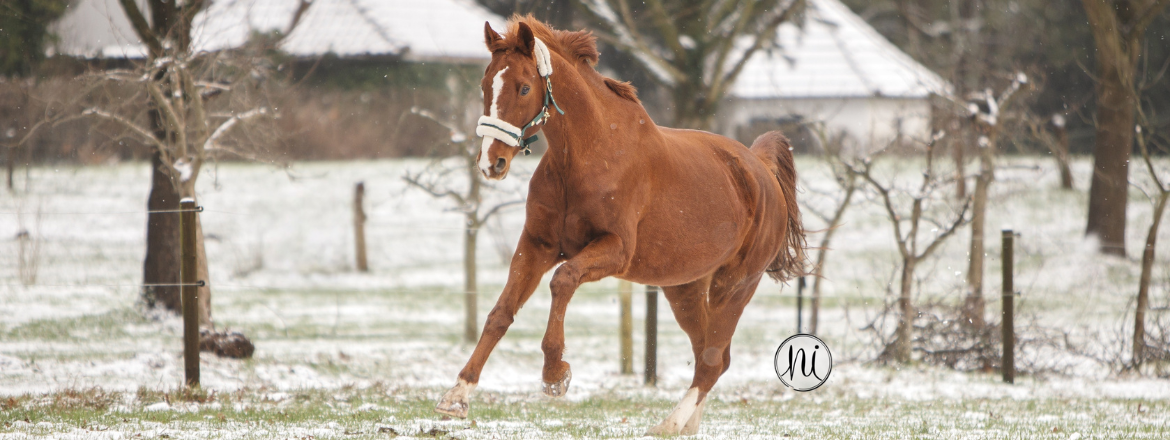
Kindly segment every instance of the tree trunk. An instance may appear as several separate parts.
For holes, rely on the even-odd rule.
[[[965,151],[966,145],[964,132],[960,130],[958,140],[952,140],[953,150],[953,156],[955,164],[955,176],[956,200],[962,200],[967,197],[967,193],[965,168]]]
[[[6,150],[6,178],[7,188],[9,192],[14,192],[14,187],[13,178],[16,156],[16,146],[9,146]]]
[[[708,104],[705,97],[710,91],[701,86],[683,83],[673,89],[674,121],[674,127],[710,131],[714,125],[715,105]]]
[[[198,269],[197,272],[199,279],[205,282],[202,287],[198,287],[199,315],[199,327],[214,330],[214,324],[211,318],[211,292],[210,288],[211,284],[209,273],[208,260],[206,255],[204,235],[202,228],[201,214],[196,213],[196,261]],[[199,206],[197,201],[195,206]]]
[[[985,301],[982,293],[985,255],[985,227],[986,209],[990,186],[994,178],[994,160],[996,152],[996,142],[993,134],[989,134],[987,146],[980,146],[980,174],[976,176],[975,189],[973,194],[971,228],[972,235],[969,252],[969,266],[967,276],[967,295],[964,302],[964,318],[973,328],[982,329],[984,325]]]
[[[1094,37],[1098,76],[1096,86],[1097,113],[1096,136],[1094,150],[1094,171],[1092,176],[1086,234],[1099,237],[1101,253],[1125,256],[1125,235],[1128,182],[1128,164],[1132,150],[1137,100],[1134,85],[1134,75],[1144,36],[1145,29],[1130,29],[1139,18],[1130,16],[1122,20],[1117,11],[1122,7],[1132,12],[1137,5],[1132,2],[1118,2],[1099,0],[1083,0],[1083,5]],[[1146,8],[1145,14],[1157,13]]]
[[[486,219],[479,219],[479,207],[481,200],[481,183],[479,170],[475,163],[475,156],[470,154],[464,154],[468,166],[469,192],[465,201],[475,208],[466,207],[466,223],[464,261],[465,283],[465,325],[464,340],[469,343],[474,343],[478,340],[477,325],[477,273],[476,258],[478,230]]]
[[[1155,256],[1157,234],[1167,201],[1170,196],[1170,192],[1162,191],[1156,203],[1153,221],[1149,229],[1142,259],[1142,266],[1135,315],[1133,346],[1133,367],[1139,367],[1144,359],[1145,338],[1144,319],[1148,306],[1149,288]]]
[[[1121,84],[1122,79],[1116,70],[1103,67],[1097,89],[1098,110],[1096,139],[1094,150],[1094,169],[1090,191],[1088,218],[1086,234],[1095,235],[1100,239],[1100,252],[1120,256],[1125,256],[1125,235],[1128,182],[1128,165],[1131,154],[1133,139],[1135,97],[1130,89]]]
[[[170,165],[163,163],[159,151],[153,151],[151,157],[151,189],[148,199],[148,218],[143,280],[144,284],[179,284],[179,213],[154,211],[178,211],[180,197],[166,168]],[[161,306],[168,310],[178,313],[181,309],[180,289],[176,286],[143,286],[142,297],[146,304],[153,307]]]
[[[827,227],[823,238],[818,249],[817,260],[814,270],[811,305],[810,324],[810,334],[816,334],[819,320],[819,312],[821,300],[821,288],[823,277],[823,269],[826,261],[831,239],[845,212],[850,203],[856,187],[855,174],[849,174],[846,178],[848,187],[847,186],[844,198]]]
[[[894,342],[888,350],[893,360],[899,363],[909,363],[911,359],[911,350],[913,323],[915,316],[911,295],[916,260],[904,257],[901,278],[898,306],[900,313],[900,318],[896,329]]]
[[[1061,188],[1065,190],[1073,190],[1073,180],[1069,160],[1069,139],[1066,128],[1061,124],[1055,128],[1057,136],[1057,142],[1055,146],[1057,151],[1055,151],[1058,163],[1061,180]]]
[[[477,284],[476,252],[478,225],[474,217],[476,213],[469,213],[465,233],[464,261],[465,283],[464,289],[465,301],[465,324],[464,341],[470,343],[474,343],[478,340],[477,325]]]

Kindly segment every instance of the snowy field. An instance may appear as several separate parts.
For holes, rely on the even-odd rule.
[[[258,347],[251,361],[202,358],[202,383],[209,396],[175,397],[183,376],[179,319],[143,311],[138,301],[150,169],[141,162],[98,167],[44,166],[17,173],[17,192],[0,195],[0,439],[45,436],[77,438],[276,438],[387,438],[391,435],[468,438],[630,437],[656,422],[685,391],[692,373],[690,346],[663,302],[659,306],[659,387],[644,388],[639,377],[619,375],[617,283],[612,278],[581,287],[566,316],[566,359],[573,367],[573,385],[563,402],[540,397],[541,341],[550,303],[546,281],[524,309],[485,367],[468,421],[442,421],[429,411],[443,390],[451,385],[473,347],[462,342],[462,216],[447,203],[405,186],[403,173],[424,168],[425,160],[297,164],[286,170],[252,163],[208,166],[198,182],[211,276],[213,316],[218,328],[245,332]],[[1076,192],[1059,191],[1053,162],[1045,158],[1012,158],[999,173],[989,210],[986,285],[989,317],[999,311],[1000,226],[1018,230],[1016,280],[1020,319],[1067,332],[1090,356],[1059,352],[1022,353],[1017,356],[1059,372],[1018,378],[1015,385],[1003,385],[996,374],[960,373],[920,364],[898,369],[869,364],[878,351],[862,328],[890,297],[898,262],[889,222],[871,196],[858,197],[835,236],[826,271],[825,303],[819,334],[830,346],[837,362],[828,383],[811,393],[790,392],[778,381],[770,363],[776,348],[795,328],[794,288],[764,280],[733,341],[732,366],[713,392],[701,437],[906,438],[1167,438],[1170,434],[1170,381],[1117,375],[1097,360],[1123,351],[1110,341],[1129,331],[1139,269],[1137,261],[1151,217],[1151,205],[1137,189],[1131,192],[1126,260],[1099,257],[1083,236],[1090,163],[1075,162]],[[480,326],[506,279],[506,259],[523,223],[523,208],[508,209],[480,235]],[[918,268],[920,300],[958,301],[965,277],[968,228]],[[357,181],[365,181],[370,273],[353,271],[351,194]],[[835,185],[826,167],[816,158],[799,158],[803,202],[823,208]],[[18,231],[27,230],[36,246],[36,283],[21,283]],[[1155,270],[1150,306],[1166,308],[1170,283],[1165,247]],[[882,178],[916,186],[918,161],[886,164]],[[644,299],[639,285],[634,296],[636,370],[641,371]],[[525,184],[515,171],[496,200],[514,199]],[[534,159],[519,159],[516,172],[536,167]],[[822,227],[811,214],[805,217],[809,230]]]

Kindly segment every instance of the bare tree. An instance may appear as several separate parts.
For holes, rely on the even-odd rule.
[[[1060,175],[1062,190],[1073,190],[1073,180],[1070,163],[1069,139],[1067,129],[1067,123],[1065,115],[1061,113],[1056,113],[1042,120],[1034,117],[1027,118],[1025,122],[1033,137],[1043,144],[1056,159]]]
[[[427,119],[448,129],[451,135],[449,145],[455,147],[432,162],[424,169],[414,173],[409,172],[402,177],[408,184],[424,191],[434,197],[446,199],[453,203],[455,211],[461,212],[465,216],[464,249],[464,279],[465,319],[464,340],[472,344],[478,340],[477,313],[477,300],[478,296],[476,255],[479,230],[494,216],[507,207],[524,203],[523,197],[485,206],[483,192],[485,188],[492,188],[485,182],[476,162],[479,149],[474,137],[469,137],[462,127],[474,127],[473,116],[469,109],[478,108],[472,104],[479,96],[466,77],[461,79],[453,74],[448,82],[452,94],[451,117],[443,117],[426,109],[412,108],[412,114]],[[456,177],[462,173],[466,179]]]
[[[830,168],[837,186],[836,191],[820,194],[830,201],[830,212],[806,205],[804,209],[820,219],[825,225],[819,246],[817,248],[816,262],[812,270],[813,279],[810,318],[810,333],[815,334],[818,326],[821,301],[822,282],[824,278],[824,269],[830,249],[831,241],[837,228],[841,223],[859,186],[858,175],[849,167],[845,165],[845,161],[842,157],[841,135],[830,138],[821,126],[815,131],[821,142],[824,160]],[[817,193],[817,190],[804,185],[810,193]]]
[[[1135,130],[1135,138],[1150,177],[1155,186],[1155,194],[1145,193],[1153,202],[1154,209],[1152,222],[1149,228],[1141,262],[1141,272],[1136,303],[1133,340],[1132,366],[1136,369],[1147,359],[1146,349],[1149,344],[1146,339],[1145,316],[1149,308],[1149,293],[1156,248],[1157,236],[1167,202],[1170,197],[1170,182],[1165,182],[1157,171],[1152,155],[1156,153],[1163,155],[1170,151],[1170,136],[1156,132],[1156,125],[1151,123],[1139,100],[1139,104],[1135,110],[1138,123]],[[1153,82],[1161,79],[1161,74],[1157,74]],[[1139,97],[1141,88],[1149,85],[1138,85]]]
[[[994,180],[995,162],[998,151],[999,137],[1007,111],[1016,99],[1018,91],[1028,83],[1027,76],[1022,73],[1017,73],[1009,85],[996,97],[990,89],[970,94],[968,98],[968,112],[980,134],[978,141],[980,171],[975,177],[975,187],[972,201],[971,232],[967,278],[967,294],[965,300],[964,314],[965,321],[977,329],[984,327],[985,302],[982,291],[983,283],[985,252],[984,246],[986,213],[990,187]]]
[[[722,1],[648,0],[637,6],[626,0],[577,0],[603,25],[599,38],[634,57],[653,79],[671,91],[673,97],[674,125],[684,128],[710,129],[718,106],[750,58],[759,51],[775,47],[777,29],[782,23],[794,20],[805,7],[805,0],[744,0]]]
[[[852,172],[863,178],[876,193],[892,225],[897,248],[901,258],[900,285],[898,300],[899,320],[896,327],[894,339],[884,349],[879,358],[907,364],[911,359],[911,348],[913,324],[917,315],[912,300],[914,273],[918,264],[930,256],[963,225],[968,222],[967,212],[971,204],[971,197],[960,200],[961,206],[957,209],[946,201],[948,197],[938,197],[938,192],[950,182],[936,174],[933,162],[936,146],[943,135],[936,134],[926,145],[925,164],[922,174],[922,180],[916,189],[908,190],[899,189],[892,183],[883,185],[873,174],[873,161],[869,158],[846,164]],[[951,218],[939,220],[930,214],[928,204],[946,204],[948,213],[938,213]],[[920,241],[922,222],[934,224],[933,236]],[[905,215],[905,207],[898,207],[899,200],[909,199],[909,216]]]
[[[144,94],[147,102],[149,126],[140,124],[136,116],[98,107],[86,108],[82,114],[122,126],[152,149],[152,182],[148,205],[147,249],[144,265],[144,284],[174,284],[178,277],[178,216],[172,212],[178,209],[180,198],[196,198],[195,185],[203,164],[212,155],[219,153],[250,157],[248,153],[230,147],[227,137],[238,125],[272,113],[264,105],[249,101],[245,83],[264,70],[261,66],[234,64],[228,52],[197,52],[191,48],[193,19],[210,3],[204,0],[177,2],[162,0],[146,0],[151,19],[149,23],[136,1],[130,0],[119,1],[137,36],[147,48],[145,62],[131,70],[104,72],[103,79],[130,84]],[[177,287],[144,287],[144,297],[149,305],[158,303],[176,311],[180,304]],[[197,224],[198,278],[209,281],[201,224]],[[200,326],[210,327],[210,282],[198,291],[201,307]],[[302,0],[285,34],[293,28],[309,2]],[[224,102],[213,105],[212,98],[223,95],[233,96],[237,99],[217,99]]]
[[[1154,19],[1170,4],[1170,0],[1082,0],[1096,46],[1095,54],[1097,62],[1096,86],[1097,106],[1096,125],[1097,129],[1094,153],[1094,170],[1091,183],[1086,234],[1099,236],[1101,253],[1125,256],[1125,236],[1128,183],[1128,165],[1134,141],[1135,110],[1138,105],[1138,96],[1134,86],[1147,28]]]

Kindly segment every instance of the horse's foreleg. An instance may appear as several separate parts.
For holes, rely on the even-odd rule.
[[[543,246],[525,232],[522,236],[511,264],[507,283],[496,304],[488,315],[482,333],[470,359],[459,374],[457,384],[443,396],[436,408],[437,412],[460,418],[466,418],[469,404],[469,396],[476,386],[483,367],[491,352],[513,322],[516,313],[534,292],[543,274],[553,267],[557,262],[557,252],[548,246]]]
[[[599,280],[607,276],[619,273],[628,262],[629,254],[622,239],[616,235],[610,234],[593,241],[578,254],[557,269],[551,282],[552,305],[547,328],[542,344],[545,360],[542,376],[544,393],[550,396],[557,397],[564,395],[567,391],[571,377],[570,365],[562,359],[564,347],[564,319],[568,304],[575,291],[581,284]]]

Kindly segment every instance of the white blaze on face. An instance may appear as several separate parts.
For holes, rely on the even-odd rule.
[[[493,79],[492,88],[491,104],[489,108],[489,117],[498,118],[498,100],[504,85],[503,75],[508,70],[507,66],[497,72]],[[489,174],[492,165],[488,153],[490,147],[495,138],[484,136],[482,144],[478,166],[484,174]]]

